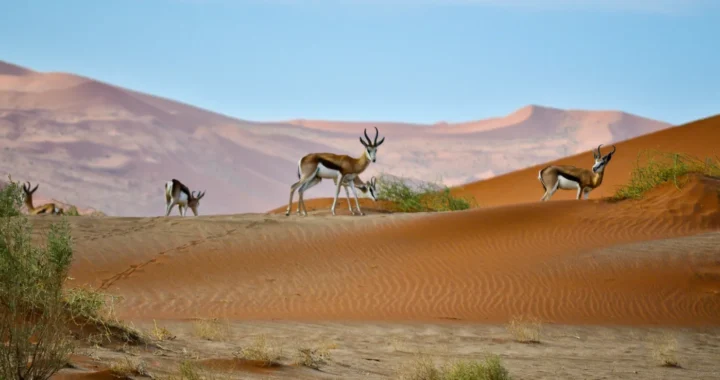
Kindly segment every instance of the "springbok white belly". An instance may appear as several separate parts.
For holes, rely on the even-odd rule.
[[[318,172],[317,177],[329,179],[330,178],[336,178],[339,176],[340,172],[336,170],[328,168],[321,164],[318,164]]]
[[[581,186],[576,182],[566,178],[561,175],[558,175],[558,188],[566,190],[570,190],[577,189]]]

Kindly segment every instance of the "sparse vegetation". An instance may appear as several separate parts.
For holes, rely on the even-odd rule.
[[[265,335],[261,335],[257,337],[249,347],[244,347],[234,354],[238,358],[260,362],[264,366],[271,366],[279,360],[282,354],[282,350],[275,347],[268,343]]]
[[[458,197],[453,195],[448,187],[435,184],[425,184],[413,185],[404,179],[387,176],[381,176],[378,182],[378,191],[379,195],[378,199],[392,202],[399,212],[429,212],[466,210],[477,206],[474,198],[466,197]]]
[[[458,360],[444,365],[440,367],[436,366],[431,358],[424,355],[419,355],[413,362],[408,365],[401,367],[398,379],[403,380],[506,380],[511,378],[508,371],[503,365],[499,357],[495,355],[489,355],[483,360]]]
[[[688,174],[695,173],[711,176],[720,176],[720,162],[718,158],[702,160],[688,155],[655,151],[642,151],[638,156],[637,163],[631,174],[629,182],[617,190],[612,200],[641,199],[646,192],[664,183],[672,182],[679,190],[684,185],[682,177]]]
[[[80,216],[79,212],[76,206],[75,207],[74,205],[69,207],[65,214],[69,216]]]
[[[514,340],[521,343],[540,343],[540,339],[542,327],[542,322],[538,319],[534,318],[516,317],[511,319],[506,327],[507,331],[511,334]]]
[[[126,378],[132,376],[149,376],[144,362],[140,361],[134,360],[126,356],[123,360],[115,362],[110,365],[110,372],[117,377],[124,377]]]
[[[95,289],[86,287],[84,288],[72,288],[65,291],[64,300],[65,308],[69,315],[70,320],[77,326],[83,326],[90,325],[94,326],[100,330],[102,334],[97,334],[94,338],[96,344],[100,344],[104,341],[111,342],[113,337],[127,343],[143,343],[146,339],[138,330],[122,322],[116,317],[114,309],[114,302],[116,297],[101,292]]]
[[[66,365],[73,350],[67,318],[62,288],[72,260],[72,243],[69,225],[65,219],[58,223],[51,225],[45,247],[38,247],[32,243],[32,227],[28,219],[19,212],[22,198],[20,187],[12,182],[0,190],[0,332],[5,344],[0,345],[0,379],[47,379]]]
[[[326,365],[331,356],[329,347],[325,346],[320,347],[302,347],[297,350],[294,362],[295,365],[299,365],[315,369],[319,369],[322,365]]]
[[[652,343],[652,355],[654,359],[659,362],[661,366],[667,367],[680,368],[680,366],[677,355],[678,351],[677,343],[677,339],[671,335],[665,334]]]
[[[151,337],[158,341],[171,340],[175,339],[177,337],[173,335],[172,335],[169,330],[168,330],[164,327],[159,327],[156,322],[157,321],[153,320],[153,328],[150,332]]]
[[[202,319],[194,322],[193,326],[194,330],[194,334],[200,338],[212,341],[219,341],[225,339],[229,333],[229,330],[227,325],[223,323],[217,318],[211,319]]]

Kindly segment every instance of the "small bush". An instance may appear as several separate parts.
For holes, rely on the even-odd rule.
[[[474,198],[466,197],[457,197],[453,195],[448,187],[432,184],[422,184],[414,186],[410,184],[407,180],[388,176],[382,176],[378,181],[378,187],[379,199],[392,202],[399,212],[428,212],[465,210],[477,206]]]
[[[532,318],[514,317],[516,318],[511,319],[506,328],[513,337],[514,340],[521,343],[540,343],[540,338],[542,327],[542,323],[538,319]]]
[[[19,213],[22,196],[19,186],[12,182],[0,190],[0,335],[5,343],[0,345],[0,379],[47,379],[66,365],[73,350],[71,341],[62,289],[72,260],[72,242],[69,225],[66,219],[50,227],[45,247],[38,247],[32,244],[32,227],[28,219]]]
[[[229,332],[227,325],[222,323],[221,321],[216,318],[212,319],[205,319],[197,321],[193,324],[194,330],[195,335],[203,339],[214,341],[218,341],[222,340],[226,338]]]
[[[681,367],[679,363],[677,355],[678,353],[677,340],[671,335],[665,334],[661,337],[653,342],[652,351],[652,355],[655,360],[659,362],[661,366],[679,368]]]
[[[503,366],[499,357],[494,355],[486,357],[484,361],[468,361],[464,360],[458,361],[449,365],[444,368],[443,380],[504,380],[510,378],[508,370]]]
[[[672,182],[679,190],[683,185],[681,177],[688,174],[695,173],[711,176],[720,176],[720,162],[717,158],[702,160],[683,154],[661,152],[652,150],[642,152],[638,155],[638,159],[634,169],[632,170],[629,182],[617,190],[612,200],[641,199],[646,192],[664,183]]]
[[[474,360],[461,360],[450,363],[438,368],[429,357],[423,355],[419,357],[409,366],[402,368],[398,378],[401,380],[507,380],[511,378],[508,371],[503,365],[499,357],[495,355],[489,355],[485,359],[480,361]]]
[[[173,335],[172,335],[169,330],[168,330],[164,327],[159,327],[156,322],[157,321],[153,320],[154,327],[153,328],[150,332],[151,337],[159,341],[169,340],[173,340],[177,337]]]
[[[259,335],[250,346],[242,348],[234,354],[237,357],[248,360],[256,361],[267,367],[271,366],[279,360],[281,356],[281,351],[268,343],[264,335]]]
[[[307,347],[302,347],[304,348],[299,348],[296,354],[294,364],[303,366],[314,369],[319,369],[323,365],[327,364],[327,361],[330,360],[330,353],[328,348],[324,347],[315,347],[311,348]]]
[[[79,212],[76,206],[75,207],[74,205],[69,207],[65,214],[69,216],[80,216]]]

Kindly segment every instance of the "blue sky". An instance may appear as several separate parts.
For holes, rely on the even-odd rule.
[[[3,2],[0,18],[0,59],[38,70],[72,72],[144,92],[171,98],[240,118],[252,120],[282,120],[297,118],[423,122],[470,120],[503,115],[527,104],[579,109],[618,109],[678,124],[720,112],[720,1],[684,0],[574,0],[414,0],[234,0],[27,0]]]

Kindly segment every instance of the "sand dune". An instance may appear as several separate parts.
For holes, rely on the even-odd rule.
[[[708,157],[719,157],[720,147],[717,143],[720,139],[720,115],[711,117],[635,138],[616,144],[617,150],[606,170],[602,185],[590,194],[591,199],[605,197],[614,194],[617,188],[627,182],[633,169],[638,162],[638,158],[644,151],[655,150],[672,153],[688,154],[701,159]],[[486,206],[504,205],[538,201],[545,192],[537,179],[538,171],[551,164],[568,165],[590,168],[594,162],[590,150],[576,155],[534,166],[485,180],[460,186],[455,189],[456,194],[474,196],[479,203]],[[557,191],[551,200],[574,199],[577,194],[573,191]],[[611,147],[600,148],[607,153]]]
[[[362,152],[358,139],[365,127],[372,133],[375,123],[322,121],[258,122],[236,119],[178,102],[138,92],[69,73],[41,73],[0,61],[0,171],[13,173],[16,178],[42,184],[47,197],[121,216],[155,216],[163,213],[162,183],[172,178],[179,178],[192,189],[204,189],[209,191],[201,206],[202,215],[264,211],[281,203],[295,177],[297,161],[308,152],[333,152],[356,155]],[[449,184],[465,183],[568,155],[601,143],[614,142],[666,128],[670,124],[613,111],[568,111],[532,105],[501,117],[463,123],[440,123],[426,126],[401,123],[377,123],[387,140],[380,150],[377,163],[368,168],[367,176],[387,173],[430,181],[445,181]],[[333,193],[332,185],[315,187],[307,197],[329,196]]]
[[[241,215],[192,218],[73,218],[77,255],[71,273],[74,285],[91,284],[125,297],[119,315],[130,320],[217,317],[238,320],[364,320],[501,322],[518,315],[532,315],[554,323],[703,325],[720,323],[720,279],[717,266],[720,219],[719,180],[694,176],[681,192],[671,185],[659,187],[646,200],[611,203],[603,201],[573,201],[524,204],[451,213],[427,214],[377,214],[364,217],[314,215],[306,218],[265,215]],[[51,218],[35,218],[37,225],[47,225]]]

